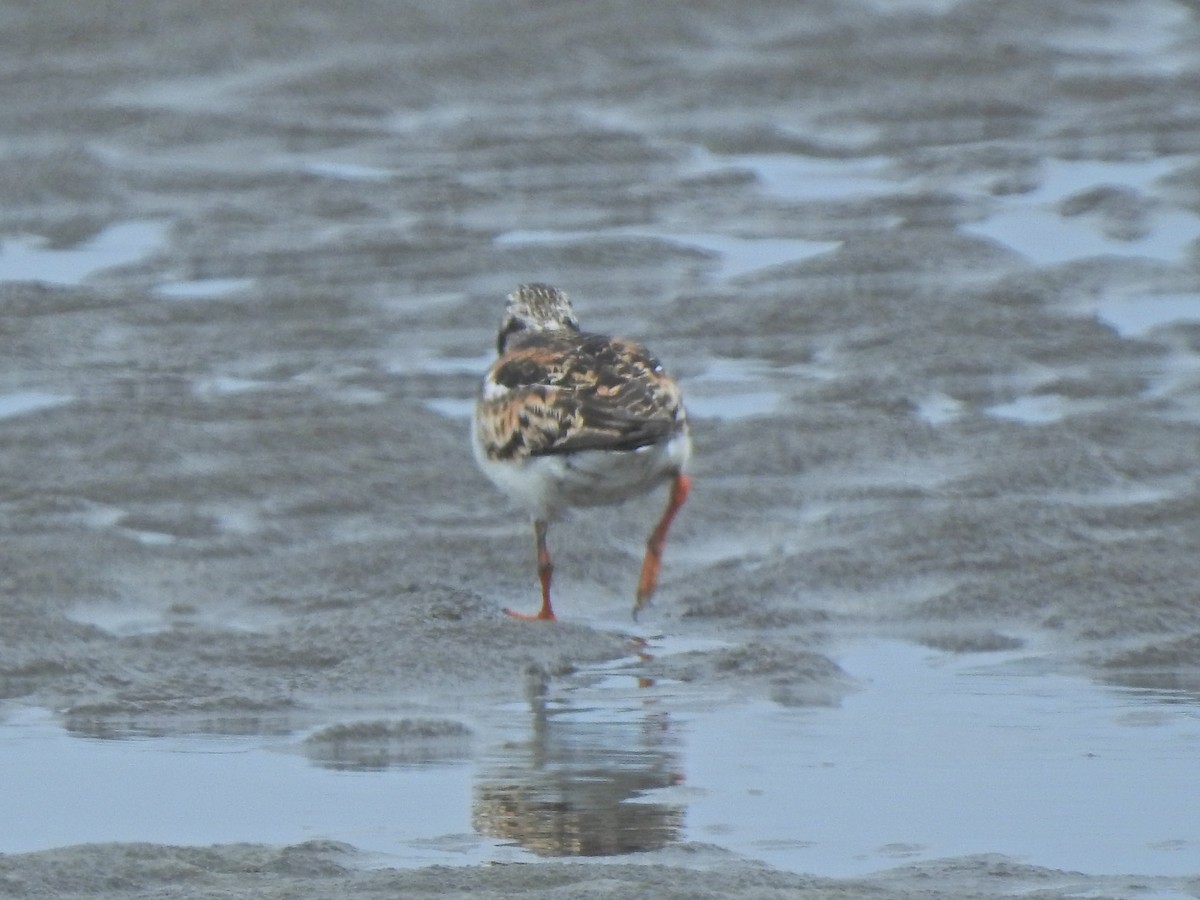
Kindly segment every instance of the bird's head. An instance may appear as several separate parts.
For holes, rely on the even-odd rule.
[[[498,335],[498,353],[503,354],[510,338],[523,332],[576,332],[580,330],[569,299],[565,293],[547,284],[536,283],[519,286],[509,297]]]

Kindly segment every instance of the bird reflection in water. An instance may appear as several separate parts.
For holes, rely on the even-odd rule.
[[[684,807],[642,798],[646,792],[675,785],[683,780],[677,737],[672,734],[666,712],[641,708],[623,710],[564,708],[540,696],[532,698],[532,728],[529,740],[505,744],[486,759],[474,790],[473,825],[482,834],[513,841],[537,855],[550,857],[618,855],[657,849],[679,839],[682,830]]]

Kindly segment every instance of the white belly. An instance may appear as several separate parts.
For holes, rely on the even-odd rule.
[[[536,456],[513,461],[500,461],[489,459],[475,440],[475,455],[482,471],[495,485],[529,510],[535,518],[553,519],[568,507],[616,504],[649,491],[672,477],[684,467],[690,455],[690,438],[686,431],[661,444],[648,446],[629,451],[610,451],[590,450],[561,455]]]

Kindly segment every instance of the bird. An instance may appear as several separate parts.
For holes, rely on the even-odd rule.
[[[522,284],[508,296],[497,337],[497,357],[484,377],[473,409],[472,438],[474,456],[485,477],[525,509],[532,518],[542,603],[537,614],[503,610],[516,619],[556,621],[551,599],[552,560],[546,544],[549,525],[572,508],[618,504],[668,483],[667,506],[649,536],[635,595],[634,620],[655,594],[667,532],[691,491],[692,481],[685,471],[692,449],[687,415],[678,385],[644,346],[634,341],[581,330],[568,295],[547,283]]]

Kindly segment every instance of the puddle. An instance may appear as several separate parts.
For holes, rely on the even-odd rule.
[[[220,375],[196,380],[193,385],[193,391],[196,396],[202,398],[211,398],[269,389],[278,386],[272,382],[235,376]]]
[[[1141,338],[1158,327],[1175,324],[1200,322],[1200,294],[1176,294],[1172,295],[1153,295],[1133,297],[1112,297],[1103,299],[1094,306],[1094,313],[1099,320],[1113,328],[1123,338]]]
[[[157,295],[170,299],[186,300],[193,299],[211,299],[222,298],[245,290],[253,286],[255,280],[246,278],[214,278],[162,283],[153,290]]]
[[[145,220],[110,225],[92,238],[77,247],[62,249],[49,248],[44,237],[25,236],[0,240],[0,281],[32,281],[62,285],[78,285],[91,275],[106,269],[137,262],[165,246],[168,232],[168,224],[159,221]]]
[[[996,212],[984,222],[963,226],[962,231],[999,241],[1038,265],[1056,265],[1089,257],[1110,255],[1154,258],[1169,261],[1183,261],[1187,256],[1191,246],[1200,236],[1200,217],[1189,211],[1153,203],[1147,205],[1143,230],[1139,235],[1123,239],[1106,234],[1098,212],[1066,216],[1060,211],[1062,202],[1089,189],[1106,188],[1129,189],[1136,198],[1159,198],[1155,181],[1174,170],[1179,163],[1176,159],[1160,157],[1146,160],[1116,161],[1049,159],[1042,164],[1039,186],[1029,193],[1009,196],[1000,201]]]
[[[942,393],[935,393],[926,397],[917,404],[915,413],[918,418],[932,426],[944,425],[959,419],[965,414],[966,406],[962,401]]]
[[[833,876],[851,876],[897,864],[896,847],[910,860],[996,851],[1033,864],[1097,874],[1186,874],[1193,871],[1200,842],[1200,788],[1193,765],[1200,748],[1200,709],[1186,698],[1101,688],[1083,679],[1041,673],[1016,654],[979,654],[959,657],[900,643],[863,645],[838,660],[849,673],[868,682],[862,692],[846,699],[838,710],[796,713],[756,704],[693,720],[689,746],[723,747],[723,751],[689,755],[688,783],[705,791],[688,805],[689,833],[784,868]],[[1138,711],[1156,713],[1143,727],[1135,724]],[[1191,852],[1171,852],[1166,846],[1187,846]]]
[[[1154,216],[1154,225],[1146,236],[1130,240],[1122,240],[1107,236],[1086,218],[1063,218],[1055,210],[1032,207],[1010,207],[995,214],[984,223],[965,226],[963,230],[999,241],[1037,265],[1056,265],[1094,256],[1122,256],[1154,258],[1166,261],[1183,261],[1192,243],[1200,236],[1200,218],[1186,212],[1164,212]]]
[[[1140,372],[1145,384],[1141,397],[1151,401],[1167,401],[1160,414],[1183,421],[1200,421],[1200,406],[1196,404],[1197,386],[1200,381],[1200,354],[1196,353],[1191,335],[1186,332],[1170,332],[1170,326],[1195,326],[1200,323],[1200,293],[1160,294],[1117,294],[1074,303],[1069,309],[1073,314],[1091,317],[1112,329],[1121,338],[1134,340],[1152,339],[1163,349],[1163,355],[1155,360],[1144,361]]]
[[[964,183],[958,189],[996,205],[987,221],[962,226],[962,231],[1002,243],[1037,265],[1056,265],[1088,257],[1112,255],[1152,258],[1178,262],[1186,259],[1194,242],[1200,237],[1200,217],[1192,211],[1172,206],[1155,183],[1180,165],[1179,158],[1161,157],[1120,161],[1048,159],[1041,165],[1039,185],[1031,192],[997,198],[978,184]],[[793,154],[716,155],[697,147],[689,170],[696,175],[734,170],[752,171],[763,193],[782,200],[799,202],[832,201],[893,194],[910,190],[919,182],[892,171],[883,157],[824,159]],[[763,244],[708,244],[694,235],[691,244],[723,255],[725,278],[836,248],[836,243],[811,242],[811,251],[801,256],[781,245],[773,258],[755,259]],[[1102,209],[1063,214],[1064,203],[1090,189],[1126,189],[1137,207],[1135,223],[1119,223],[1129,234],[1108,234]]]
[[[666,236],[671,240],[715,254],[720,258],[719,279],[734,279],[746,274],[781,265],[793,263],[834,250],[841,246],[841,241],[816,241],[795,239],[745,238],[714,234],[674,234]]]
[[[1041,165],[1039,185],[1031,192],[997,198],[977,184],[965,183],[959,189],[996,205],[987,221],[962,226],[962,231],[1002,243],[1037,265],[1057,265],[1084,258],[1107,255],[1145,257],[1178,262],[1186,259],[1194,242],[1200,238],[1200,216],[1189,210],[1174,207],[1157,187],[1157,181],[1181,165],[1179,158],[1160,157],[1121,161],[1048,159]],[[753,172],[763,193],[779,199],[799,202],[832,201],[910,191],[918,182],[889,170],[889,161],[881,157],[824,159],[792,154],[717,155],[700,148],[693,151],[692,174],[740,170]],[[1103,214],[1099,209],[1066,216],[1062,211],[1064,203],[1090,189],[1128,189],[1141,217],[1129,234],[1116,236],[1106,232]],[[787,260],[788,250],[780,247],[777,258],[755,261],[756,246],[710,245],[694,238],[693,245],[723,254],[727,267],[737,274],[827,251],[838,245],[811,242],[811,252]],[[728,270],[721,277],[733,277]]]
[[[589,669],[532,701],[493,711],[473,726],[477,751],[469,761],[448,759],[367,768],[332,765],[304,754],[304,737],[191,737],[109,740],[72,736],[47,712],[9,706],[0,725],[1,854],[92,841],[147,841],[199,845],[237,841],[281,843],[318,838],[348,841],[390,867],[516,861],[555,856],[612,856],[689,840],[714,844],[789,870],[843,878],[919,859],[998,852],[1032,864],[1096,874],[1184,875],[1193,872],[1200,843],[1200,786],[1194,771],[1200,748],[1200,706],[1185,695],[1108,687],[1044,671],[1037,659],[1017,652],[953,655],[901,643],[876,642],[849,647],[838,662],[864,686],[836,708],[788,708],[765,702],[717,704],[684,693],[679,685],[642,682],[635,658]],[[669,639],[653,640],[651,653],[705,649]]]
[[[1067,397],[1056,394],[1043,394],[1041,395],[1020,397],[1010,402],[989,407],[984,411],[990,416],[1031,425],[1049,424],[1060,421],[1068,415],[1071,404]]]
[[[843,159],[829,159],[793,154],[739,154],[725,155],[713,154],[704,148],[696,147],[687,171],[694,176],[738,170],[748,171],[754,174],[762,191],[776,198],[792,201],[818,201],[841,200],[863,196],[895,193],[900,181],[888,174],[889,159],[882,157],[855,157]]]
[[[473,772],[467,763],[391,769],[369,773],[338,771],[312,765],[300,755],[276,752],[259,738],[172,738],[109,740],[71,737],[46,712],[28,711],[8,718],[0,729],[0,751],[6,761],[0,776],[5,801],[0,823],[0,852],[22,852],[83,842],[138,841],[191,845],[242,841],[289,843],[335,834],[363,848],[404,848],[403,863],[412,866],[451,862],[467,864],[482,861],[488,846],[482,839],[452,852],[412,845],[420,839],[468,830],[465,813]]]
[[[1048,158],[1042,162],[1038,187],[1025,195],[1018,195],[1020,199],[1043,203],[1055,203],[1088,188],[1104,185],[1116,185],[1130,187],[1140,192],[1153,193],[1158,179],[1171,173],[1180,163],[1179,159],[1166,156],[1122,160],[1080,159],[1075,160]]]
[[[799,380],[821,380],[829,377],[827,373],[814,366],[799,365],[783,367],[775,365],[767,360],[747,357],[741,358],[711,357],[704,361],[704,368],[700,373],[680,380],[688,413],[692,417],[730,420],[770,415],[777,412],[785,397],[781,391],[773,389],[771,385],[781,380],[793,385]]]
[[[66,395],[37,391],[25,391],[0,395],[0,419],[14,417],[55,407],[71,402],[74,398]]]

